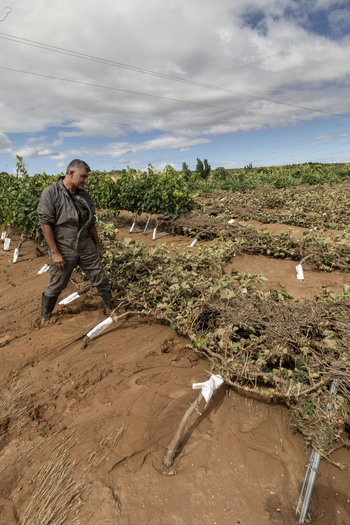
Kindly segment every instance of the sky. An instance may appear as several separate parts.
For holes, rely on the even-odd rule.
[[[195,169],[197,158],[207,159],[211,167],[240,168],[252,163],[253,167],[310,162],[350,162],[350,0],[114,0],[50,0],[6,0],[0,7],[0,171],[14,172],[18,155],[22,157],[30,174],[45,172],[51,174],[63,173],[71,159],[82,158],[95,170],[124,169],[128,167],[144,170],[149,164],[160,170],[169,164],[180,170],[185,161],[190,169]]]

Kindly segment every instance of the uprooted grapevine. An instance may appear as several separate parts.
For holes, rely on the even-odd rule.
[[[305,232],[301,239],[296,239],[290,229],[275,235],[268,231],[243,222],[237,222],[229,224],[216,217],[211,217],[202,212],[196,211],[196,214],[189,213],[176,219],[170,225],[164,224],[165,228],[169,228],[173,234],[181,234],[206,240],[220,239],[224,241],[230,241],[235,243],[236,253],[258,254],[281,259],[286,258],[298,261],[308,258],[307,265],[313,268],[324,271],[335,271],[350,272],[350,252],[349,248],[350,238],[350,232],[349,228],[336,235],[326,237],[322,231],[312,229]]]
[[[333,438],[338,435],[347,423],[349,415],[350,374],[349,370],[350,320],[350,288],[345,286],[342,296],[326,293],[315,302],[294,303],[277,293],[264,290],[261,276],[250,274],[226,275],[224,263],[231,258],[235,248],[233,243],[218,244],[203,248],[196,254],[185,250],[181,253],[174,249],[174,254],[161,244],[149,249],[128,239],[121,243],[116,241],[110,242],[107,236],[106,241],[105,267],[110,275],[114,290],[127,309],[137,310],[169,325],[180,334],[188,337],[194,349],[205,354],[210,360],[215,371],[220,373],[229,384],[277,401],[285,402],[291,406],[294,423],[304,435],[323,455],[331,450],[332,438],[322,445],[313,437],[312,422],[323,405],[320,400],[334,376],[338,378],[338,394],[333,413],[327,417],[332,420]],[[300,414],[300,406],[312,394],[314,410],[310,410],[310,416]]]
[[[324,229],[342,229],[350,225],[350,209],[349,205],[350,193],[350,183],[328,185],[324,185],[288,187],[284,188],[270,188],[262,187],[244,191],[216,191],[198,196],[196,200],[206,213],[224,220],[228,218],[239,218],[239,220],[255,220],[265,223],[282,223],[298,227]]]

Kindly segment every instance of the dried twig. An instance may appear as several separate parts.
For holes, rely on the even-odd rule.
[[[173,439],[167,448],[167,452],[163,458],[163,462],[164,466],[168,468],[172,466],[174,459],[176,453],[178,449],[178,446],[182,438],[184,430],[189,419],[193,412],[197,410],[203,398],[201,391],[194,402],[194,403],[190,404],[190,407],[188,408],[181,421],[177,431]]]

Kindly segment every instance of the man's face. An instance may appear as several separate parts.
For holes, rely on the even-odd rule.
[[[70,176],[70,180],[73,187],[80,190],[84,189],[85,184],[88,182],[88,173],[85,168],[78,168],[74,170],[70,170],[69,174]]]

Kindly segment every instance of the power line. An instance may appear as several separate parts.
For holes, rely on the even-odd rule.
[[[10,7],[6,7],[5,5],[5,9],[7,9],[8,10],[2,19],[0,19],[0,22],[4,22],[8,16],[12,11],[12,8]]]
[[[0,68],[4,70],[28,75],[71,83],[90,87],[94,87],[118,92],[143,96],[192,105],[211,108],[220,110],[254,115],[265,117],[275,118],[284,120],[289,119],[295,122],[303,122],[308,119],[298,118],[294,116],[283,115],[276,115],[254,112],[247,110],[243,110],[234,108],[215,105],[202,102],[192,101],[148,93],[130,90],[109,86],[64,78],[51,75],[48,75],[2,66]],[[318,113],[316,109],[314,113]],[[338,127],[342,125],[337,124]]]
[[[171,101],[194,105],[203,107],[207,107],[221,110],[242,113],[246,113],[260,116],[284,119],[288,118],[286,116],[274,115],[260,113],[243,110],[194,101],[192,101],[148,93],[124,89],[115,87],[70,79],[49,75],[26,71],[14,68],[5,67],[0,65],[0,69],[13,72],[39,77],[62,81],[91,87],[95,87],[125,93],[132,94]],[[293,117],[294,121],[302,121],[304,120]],[[316,114],[317,110],[315,110]]]
[[[256,95],[231,90],[217,86],[162,73],[139,67],[87,54],[36,41],[31,40],[0,32],[0,38],[26,45],[43,49],[54,52],[71,56],[82,59],[96,62],[111,66],[120,68],[165,79],[183,83],[229,94],[252,99],[259,100],[311,112],[321,113],[327,115],[339,118],[350,119],[349,115],[340,114],[315,108],[311,108],[290,103],[274,100]],[[209,105],[207,107],[213,107]]]

